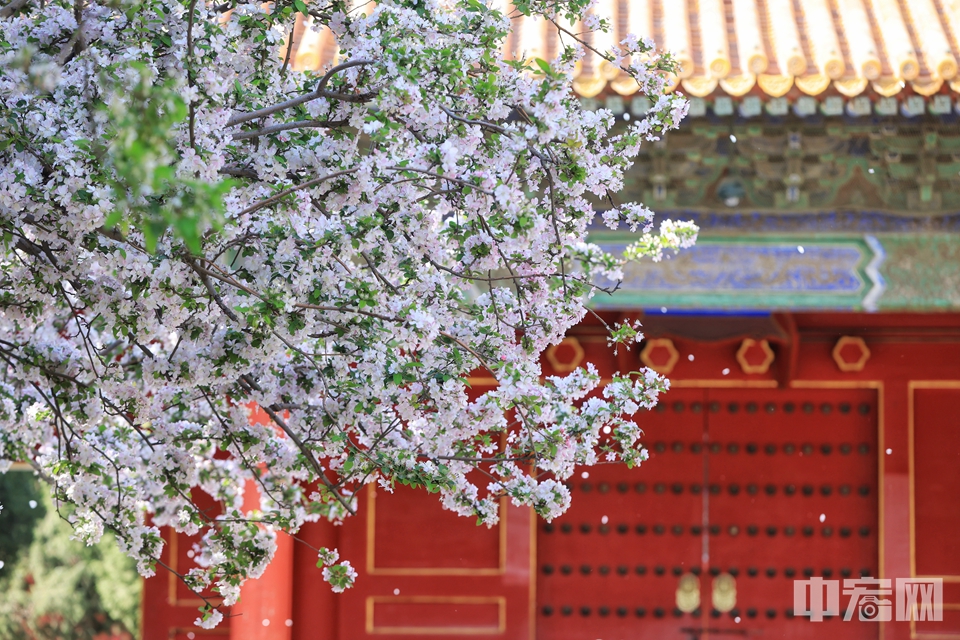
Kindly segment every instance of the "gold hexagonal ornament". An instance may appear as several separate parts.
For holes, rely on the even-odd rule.
[[[759,341],[749,338],[743,340],[736,354],[736,358],[742,370],[745,374],[765,374],[776,357],[766,338]],[[762,353],[764,359],[759,363],[751,363],[748,359],[748,354],[755,349],[759,349]]]
[[[574,337],[566,337],[560,342],[547,348],[545,356],[553,370],[558,373],[568,373],[575,370],[581,363],[585,357],[585,352],[578,340]]]
[[[842,336],[835,345],[832,351],[832,356],[840,371],[845,372],[858,372],[863,370],[867,361],[869,360],[871,353],[864,340],[858,336]],[[849,358],[853,351],[856,355],[855,358]]]
[[[641,361],[648,367],[662,374],[669,374],[676,364],[679,359],[679,353],[670,339],[666,338],[648,339],[640,355]],[[665,361],[661,356],[666,355]]]

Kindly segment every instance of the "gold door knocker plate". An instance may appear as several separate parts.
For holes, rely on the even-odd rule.
[[[685,613],[690,613],[696,610],[700,605],[700,592],[699,579],[691,573],[687,573],[681,577],[676,593],[676,607],[681,611]]]
[[[712,588],[712,600],[713,608],[724,613],[728,612],[735,608],[736,604],[736,582],[733,576],[728,573],[722,573],[714,578]]]

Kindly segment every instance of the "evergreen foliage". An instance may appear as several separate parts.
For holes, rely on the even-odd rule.
[[[0,550],[5,555],[0,575],[0,638],[40,640],[123,640],[138,636],[142,583],[133,561],[122,553],[111,535],[106,533],[98,544],[88,546],[73,538],[73,530],[63,516],[69,519],[71,510],[67,505],[60,504],[60,512],[32,474],[24,472],[11,472],[0,476],[0,492],[6,504],[0,515]],[[34,501],[35,507],[29,507],[29,501]]]

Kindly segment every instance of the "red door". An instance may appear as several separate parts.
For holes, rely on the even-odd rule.
[[[708,574],[701,585],[705,593],[712,595],[714,577],[723,573],[734,578],[737,604],[725,614],[711,607],[704,627],[726,634],[742,630],[777,638],[873,639],[879,637],[879,624],[828,617],[820,623],[793,614],[794,581],[816,576],[834,580],[878,576],[878,450],[877,393],[871,389],[756,389],[748,391],[730,389],[708,391],[707,451],[710,485],[706,498],[711,525]]]
[[[680,389],[672,391],[664,402],[675,404],[677,411],[654,411],[643,415],[642,425],[651,459],[632,471],[621,465],[604,465],[578,471],[569,483],[574,498],[570,510],[552,523],[539,523],[537,554],[538,639],[543,640],[581,640],[588,637],[608,640],[680,637],[680,629],[699,627],[699,617],[676,609],[675,589],[682,575],[701,571],[704,473],[702,440],[705,420],[703,390]]]
[[[877,419],[875,391],[870,389],[673,389],[655,411],[640,417],[651,459],[635,471],[619,466],[598,467],[572,480],[574,500],[569,512],[552,524],[538,524],[538,639],[549,640],[601,637],[605,640],[692,638],[722,636],[861,639],[879,637],[877,624],[837,620],[815,623],[792,614],[794,581],[809,576],[838,579],[878,575]]]

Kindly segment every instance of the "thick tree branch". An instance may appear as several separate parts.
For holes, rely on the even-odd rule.
[[[376,64],[371,60],[354,60],[336,66],[326,73],[320,81],[316,90],[302,96],[268,107],[263,108],[252,112],[236,114],[228,121],[226,126],[230,127],[269,116],[280,111],[292,108],[309,101],[323,97],[335,100],[350,102],[364,102],[370,99],[376,93],[350,94],[343,94],[325,91],[325,87],[331,78],[342,71],[355,67]]]
[[[57,63],[61,66],[65,65],[74,55],[78,44],[81,38],[83,29],[83,25],[81,22],[68,41],[62,46],[57,58]]]
[[[443,105],[439,105],[441,110],[450,118],[456,121],[471,125],[475,125],[498,133],[505,134],[509,133],[505,128],[490,122],[479,120],[474,120],[464,117],[458,115],[450,109]]]
[[[30,0],[13,0],[11,2],[0,9],[0,19],[7,18],[11,16],[29,4]]]
[[[252,179],[259,179],[259,175],[255,170],[236,166],[237,165],[226,165],[219,170],[219,174]]]
[[[210,279],[208,271],[201,269],[193,258],[187,257],[184,261],[187,265],[199,275],[209,295],[223,312],[234,322],[239,324],[240,320],[234,311],[227,306],[220,295],[215,289]]]
[[[446,332],[441,331],[439,334],[444,337],[452,341],[473,355],[479,362],[492,376],[496,377],[496,373],[494,371],[484,358],[472,348],[454,336]]]
[[[238,140],[251,139],[284,131],[306,128],[333,128],[347,125],[347,120],[326,121],[314,120],[302,120],[277,124],[265,127],[260,130],[239,132],[233,135],[233,140]]]

